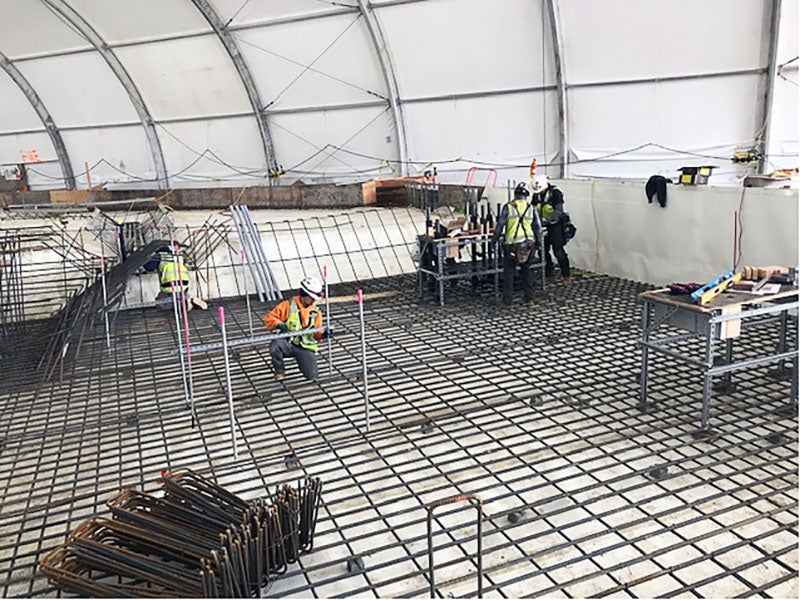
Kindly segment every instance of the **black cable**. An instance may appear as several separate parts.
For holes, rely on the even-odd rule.
[[[298,66],[303,67],[307,70],[331,79],[348,86],[359,90],[384,100],[388,101],[388,98],[371,90],[367,89],[343,79],[312,67],[306,64],[258,45],[237,35],[234,35],[237,41],[250,46],[272,56],[276,57]]]
[[[320,59],[340,40],[361,17],[360,12],[344,29],[341,33],[334,38],[314,59],[279,92],[275,98],[266,104],[262,109],[266,109],[273,105]]]

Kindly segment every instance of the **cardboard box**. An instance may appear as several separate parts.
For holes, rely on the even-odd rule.
[[[50,199],[52,203],[77,204],[86,203],[89,197],[89,190],[52,190],[50,193]]]

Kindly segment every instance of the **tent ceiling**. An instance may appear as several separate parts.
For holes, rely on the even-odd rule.
[[[717,164],[717,181],[736,180],[749,170],[727,160],[734,148],[769,141],[769,169],[797,164],[797,0],[677,0],[665,3],[618,0],[596,3],[581,0],[212,0],[3,0],[5,17],[0,23],[0,165],[20,162],[20,153],[35,149],[44,163],[30,166],[31,182],[40,187],[62,187],[73,170],[81,186],[85,162],[92,166],[92,179],[151,187],[219,181],[260,183],[279,166],[287,172],[281,180],[345,180],[418,169],[435,160],[445,180],[461,181],[470,165],[496,166],[506,178],[527,177],[525,167],[534,156],[554,175],[640,178],[659,172],[670,175],[682,164]],[[780,36],[773,45],[772,11],[780,10]],[[765,124],[765,99],[769,99],[769,118]]]

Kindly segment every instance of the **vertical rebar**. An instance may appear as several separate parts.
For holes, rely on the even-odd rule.
[[[110,333],[107,306],[108,301],[106,280],[105,265],[104,254],[102,254],[102,245],[101,248],[101,256],[100,261],[102,290],[103,296],[103,310],[105,331],[107,346],[110,350]]]
[[[226,334],[225,317],[224,307],[221,306],[218,308],[219,320],[222,333],[222,338],[227,395],[229,406],[229,412],[231,431],[231,437],[234,454],[234,458],[238,458],[238,452],[236,436],[235,419],[232,390],[230,371],[230,366]]]
[[[188,309],[188,302],[183,281],[183,270],[180,268],[186,266],[179,263],[179,269],[178,269],[180,289],[180,298],[183,321],[183,330],[185,342],[186,354],[186,362],[187,380],[186,387],[188,395],[188,400],[187,404],[190,409],[192,420],[192,426],[194,427],[196,419],[193,392],[193,375],[191,357],[191,346],[189,336]],[[175,247],[176,257],[178,249]]]
[[[357,296],[359,307],[359,316],[361,332],[362,362],[362,366],[364,390],[364,397],[365,419],[367,432],[370,431],[369,395],[368,380],[367,358],[366,353],[366,336],[363,301],[363,294],[361,289],[357,289]]]
[[[245,249],[242,247],[241,253],[241,257],[243,268],[244,288],[244,292],[246,300],[246,307],[248,316],[249,334],[251,338],[254,335],[253,330],[251,307],[249,291],[247,280],[247,273],[248,267]]]
[[[185,359],[184,355],[178,304],[178,300],[174,281],[170,282],[170,283],[174,317],[176,326],[176,336],[178,341],[178,345],[185,399],[188,406],[189,403],[189,395]]]
[[[330,311],[329,290],[329,286],[327,274],[327,265],[323,265],[322,270],[325,288],[324,287],[325,299],[326,336],[327,342],[328,372],[329,376],[332,376],[332,345],[330,325]]]

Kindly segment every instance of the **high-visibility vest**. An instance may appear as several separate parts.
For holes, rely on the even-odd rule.
[[[175,255],[171,253],[162,252],[158,254],[160,259],[158,270],[160,279],[161,290],[166,293],[172,292],[172,285],[174,282],[177,292],[180,289],[181,281],[185,289],[189,284],[188,271],[184,264],[182,255]]]
[[[536,207],[539,214],[542,219],[547,219],[551,217],[554,212],[554,207],[549,203],[550,189],[549,186],[544,192],[539,203],[537,203]]]
[[[521,199],[516,199],[508,202],[508,217],[505,229],[505,239],[504,244],[509,245],[515,245],[534,239],[533,230],[533,213],[529,202]]]
[[[296,332],[307,328],[311,329],[315,327],[316,319],[319,309],[315,306],[309,313],[308,323],[304,326],[301,321],[301,316],[297,305],[295,299],[290,299],[290,314],[286,322],[286,324],[290,332]],[[313,333],[308,333],[290,339],[292,343],[308,350],[316,352],[318,348],[318,344]]]

